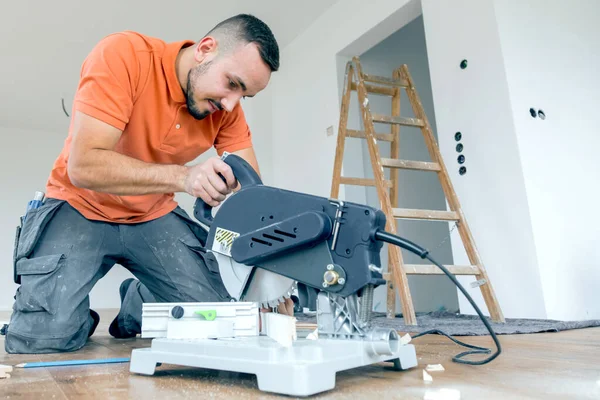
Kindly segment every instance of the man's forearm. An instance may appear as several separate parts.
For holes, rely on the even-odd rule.
[[[156,193],[168,193],[185,191],[185,181],[187,173],[187,167],[178,165],[167,165],[147,163],[110,150],[98,149],[87,150],[84,157],[73,164],[69,165],[68,173],[73,184],[77,186],[96,191],[109,193],[117,195],[138,195]]]

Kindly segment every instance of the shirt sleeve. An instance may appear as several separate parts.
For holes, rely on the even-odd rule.
[[[243,110],[239,102],[234,108],[231,113],[227,113],[223,118],[218,132],[215,139],[214,146],[218,154],[221,155],[225,152],[233,152],[252,147],[252,137],[251,132],[247,124]]]
[[[109,124],[120,130],[124,129],[129,120],[133,108],[135,92],[139,75],[139,64],[133,46],[125,34],[118,33],[107,36],[96,45],[83,62],[79,84],[74,101],[75,109]]]

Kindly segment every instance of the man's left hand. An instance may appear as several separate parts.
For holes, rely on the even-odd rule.
[[[278,313],[290,316],[294,316],[294,303],[292,299],[290,298],[285,298],[285,301],[279,304],[278,309]]]
[[[290,298],[285,298],[284,302],[279,303],[277,307],[277,313],[290,316],[294,316],[294,303],[292,299]],[[263,308],[259,311],[264,312],[271,312],[271,308]]]
[[[284,302],[282,302],[278,305],[277,309],[277,313],[293,317],[294,315],[294,301],[290,298],[285,298]],[[262,313],[267,313],[272,312],[272,308],[261,308],[260,311]],[[262,316],[259,320],[259,331],[262,331]]]

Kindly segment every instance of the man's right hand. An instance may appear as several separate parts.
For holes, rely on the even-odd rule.
[[[189,167],[185,182],[185,188],[186,192],[195,197],[200,198],[210,206],[215,207],[221,203],[232,190],[236,188],[238,184],[231,167],[218,157],[212,157],[204,163]],[[226,182],[218,175],[220,174],[225,178]]]

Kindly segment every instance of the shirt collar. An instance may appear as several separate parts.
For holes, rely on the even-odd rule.
[[[178,79],[175,67],[175,62],[179,51],[183,48],[194,44],[196,42],[189,40],[185,40],[167,44],[162,57],[162,65],[165,75],[169,92],[172,98],[175,102],[184,103],[186,102],[185,96]]]

